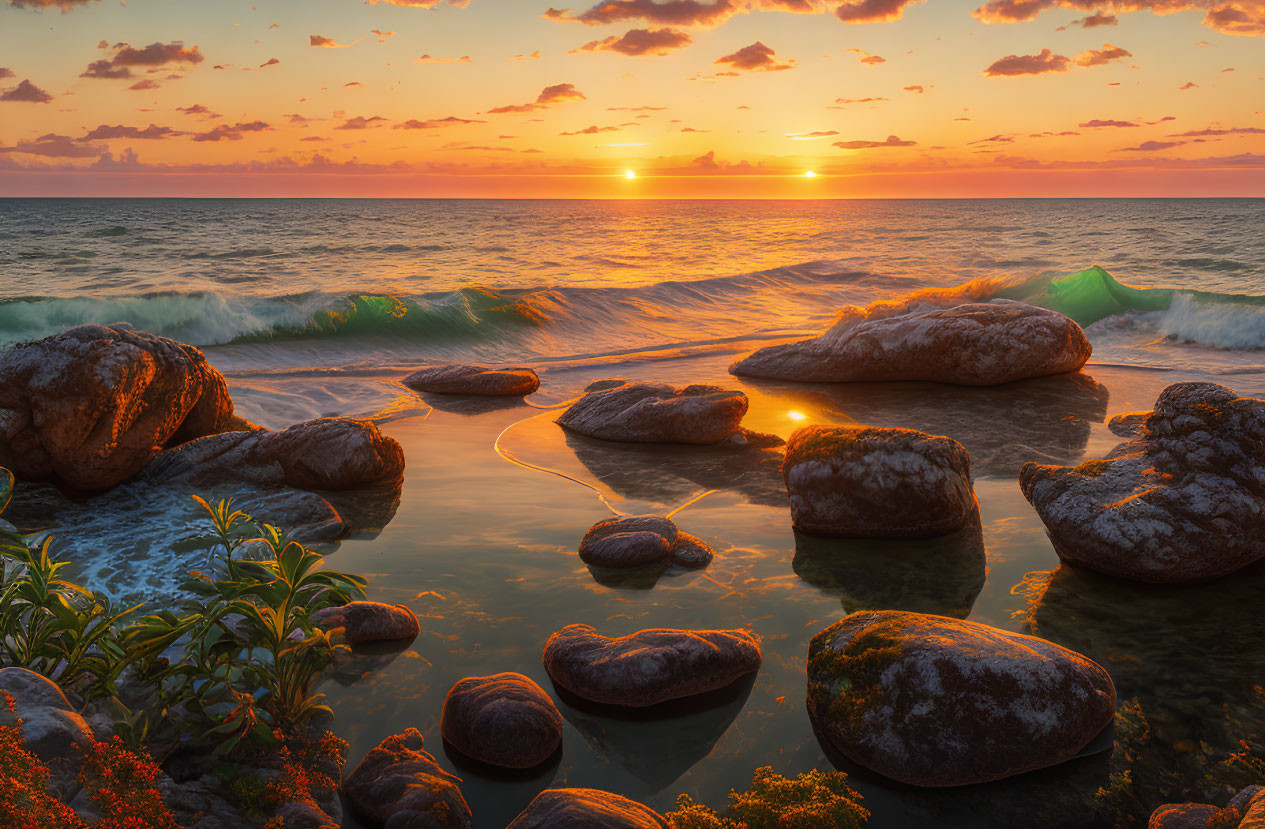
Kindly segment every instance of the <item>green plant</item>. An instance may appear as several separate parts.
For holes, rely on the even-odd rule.
[[[677,809],[665,815],[672,829],[859,829],[869,820],[870,812],[860,805],[861,795],[848,785],[846,774],[836,771],[825,772],[813,770],[791,779],[773,772],[768,766],[755,770],[750,788],[742,792],[730,791],[730,810],[724,816],[682,794],[678,798]]]

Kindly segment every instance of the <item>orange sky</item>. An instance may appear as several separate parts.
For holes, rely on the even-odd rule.
[[[711,197],[892,197],[1265,195],[1265,3],[1260,0],[988,0],[855,0],[613,0],[561,10],[527,0],[254,0],[5,0],[0,9],[0,195]]]

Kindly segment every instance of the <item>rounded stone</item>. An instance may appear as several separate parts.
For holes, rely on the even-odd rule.
[[[420,623],[415,613],[407,606],[368,601],[354,601],[344,605],[324,608],[312,614],[311,619],[317,626],[327,630],[343,628],[344,637],[349,644],[356,645],[374,642],[413,640],[420,634]]]
[[[403,382],[406,386],[419,391],[435,393],[486,396],[523,396],[533,393],[539,388],[540,381],[534,370],[526,368],[489,368],[481,366],[458,364],[444,364],[422,368],[405,378]]]
[[[573,788],[544,790],[514,820],[506,829],[669,829],[669,824],[661,815],[648,807],[618,795],[594,789]]]
[[[748,399],[742,392],[709,385],[692,385],[682,388],[662,384],[626,383],[611,387],[599,386],[572,404],[556,421],[563,427],[590,437],[623,442],[650,443],[717,444],[740,432],[740,423],[748,408]]]
[[[562,717],[552,699],[531,679],[519,673],[503,673],[492,676],[464,678],[453,685],[446,698],[441,713],[441,731],[445,740],[465,755],[490,765],[516,769],[531,768],[544,762],[559,748],[562,738]]]

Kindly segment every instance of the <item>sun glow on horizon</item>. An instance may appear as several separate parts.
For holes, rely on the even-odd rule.
[[[632,170],[628,170],[624,172],[625,179],[635,179],[637,176],[636,172]]]
[[[803,173],[804,177],[809,178],[813,178],[817,176],[816,171],[809,170]]]

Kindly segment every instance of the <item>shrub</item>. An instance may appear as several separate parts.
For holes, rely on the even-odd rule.
[[[728,814],[720,815],[706,806],[694,803],[688,795],[681,795],[677,802],[678,809],[665,815],[673,829],[858,829],[868,821],[871,813],[860,805],[861,795],[848,785],[846,774],[837,771],[823,772],[815,770],[803,773],[792,780],[774,772],[770,766],[755,770],[750,788],[742,792],[732,791],[729,796],[730,808]]]

